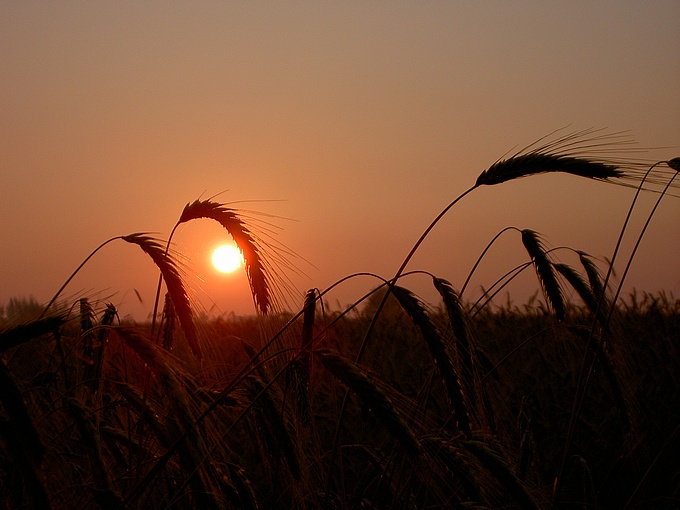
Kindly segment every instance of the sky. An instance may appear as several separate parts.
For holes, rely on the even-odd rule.
[[[307,289],[325,289],[344,277],[363,271],[391,279],[424,229],[447,204],[474,183],[480,172],[499,159],[562,127],[561,133],[593,128],[627,132],[651,162],[680,156],[680,4],[676,1],[556,2],[352,2],[1,2],[0,12],[0,305],[17,296],[47,302],[91,251],[110,237],[146,231],[165,241],[186,203],[211,197],[236,209],[289,260],[276,271],[289,283],[285,298],[290,309],[300,309]],[[567,246],[610,258],[635,190],[554,173],[477,189],[447,213],[420,247],[406,269],[428,271],[460,288],[487,243],[504,227],[528,228],[540,232],[547,247]],[[125,315],[143,320],[152,309],[158,275],[150,259],[134,246],[118,240],[95,254],[63,292],[63,298],[111,301]],[[244,273],[222,276],[209,266],[210,250],[230,236],[211,220],[197,220],[180,226],[172,240],[199,308],[210,314],[251,314],[254,310]],[[624,283],[624,291],[671,292],[680,297],[680,197],[666,197],[656,211]],[[475,273],[464,296],[474,300],[508,270],[528,260],[517,231],[502,235]],[[334,309],[352,303],[380,281],[371,277],[355,277],[328,292],[326,299]],[[641,198],[616,267],[620,277],[632,246],[657,196],[649,193]],[[535,274],[528,271],[505,289],[519,305],[539,289]],[[428,275],[414,274],[399,282],[436,307],[437,300]],[[577,267],[572,252],[558,249],[554,257]]]

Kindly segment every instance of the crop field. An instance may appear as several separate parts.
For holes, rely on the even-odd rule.
[[[466,282],[458,287],[438,275],[428,274],[440,300],[428,304],[401,283],[409,262],[436,223],[463,197],[512,180],[554,171],[633,187],[631,212],[639,193],[655,193],[659,200],[676,200],[679,158],[645,164],[616,155],[617,137],[587,130],[536,144],[485,169],[472,187],[453,200],[422,234],[394,275],[375,275],[376,289],[341,310],[327,305],[331,289],[309,289],[293,311],[281,307],[281,261],[239,211],[207,199],[188,203],[176,224],[214,220],[230,233],[243,256],[257,316],[202,317],[196,312],[171,247],[174,228],[166,241],[141,232],[109,238],[92,252],[123,241],[152,259],[160,275],[156,305],[149,323],[125,322],[112,304],[84,297],[70,303],[61,296],[70,278],[48,304],[13,298],[0,313],[0,508],[209,509],[382,509],[509,508],[606,509],[679,508],[680,496],[680,301],[668,292],[622,294],[621,289],[633,257],[603,261],[577,250],[578,267],[561,264],[536,231],[507,228],[497,236],[515,232],[526,251],[526,264],[512,268],[475,303],[465,299]],[[502,299],[507,284],[525,269],[536,273],[536,296],[524,304]]]

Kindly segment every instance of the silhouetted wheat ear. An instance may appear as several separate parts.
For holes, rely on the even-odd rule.
[[[522,509],[537,510],[539,507],[524,485],[513,472],[507,462],[500,454],[489,447],[486,443],[479,441],[466,441],[462,443],[465,448],[476,457],[480,462],[508,492],[517,502]]]
[[[444,303],[453,333],[459,365],[459,370],[465,391],[470,403],[469,409],[476,410],[476,397],[474,385],[474,368],[473,363],[472,348],[470,344],[468,333],[467,323],[459,295],[454,289],[450,282],[441,278],[433,277],[433,282]]]
[[[259,247],[252,233],[233,209],[226,207],[222,204],[208,200],[204,201],[198,200],[186,205],[180,217],[178,224],[201,218],[207,218],[218,222],[232,237],[243,256],[251,290],[256,306],[262,314],[266,314],[270,311],[272,304],[270,277]]]
[[[99,432],[96,430],[91,418],[90,414],[76,398],[68,398],[66,402],[66,409],[74,421],[80,436],[80,440],[85,448],[87,452],[88,457],[96,491],[101,491],[114,498],[118,504],[118,508],[122,508],[123,501],[121,497],[113,488],[108,470],[102,456],[102,450]]]
[[[586,252],[578,251],[579,259],[586,273],[591,290],[596,299],[600,299],[603,295],[603,279],[597,266]]]
[[[538,140],[511,157],[496,162],[478,176],[476,185],[492,185],[523,177],[544,173],[561,172],[597,180],[610,181],[614,179],[639,179],[637,168],[641,163],[634,160],[614,159],[607,157],[616,152],[640,152],[626,147],[634,142],[625,137],[623,133],[607,133],[600,129],[588,129],[582,131],[570,133],[552,140],[550,139],[554,132]]]
[[[269,388],[267,388],[263,380],[258,377],[250,375],[247,379],[249,386],[250,393],[253,399],[258,398],[255,408],[259,411],[258,415],[259,419],[259,425],[262,430],[267,432],[267,441],[275,454],[282,452],[290,471],[291,475],[298,481],[301,476],[301,470],[297,451],[293,440],[285,424],[284,417],[279,411],[272,394]]]
[[[92,365],[87,365],[85,369],[84,381],[92,394],[99,390],[103,365],[104,354],[109,335],[110,328],[100,328],[97,334],[97,344],[94,350]],[[115,306],[109,303],[101,318],[100,326],[111,326],[117,312]]]
[[[517,156],[495,163],[479,175],[475,185],[492,185],[523,177],[542,173],[559,172],[600,180],[606,180],[626,175],[616,166],[609,164],[576,157],[537,153],[532,153]]]
[[[228,465],[230,478],[233,482],[238,498],[238,504],[240,508],[247,510],[255,510],[259,508],[257,497],[250,481],[247,476],[245,471],[239,466],[229,463]]]
[[[134,350],[139,357],[149,368],[158,382],[163,394],[172,407],[174,417],[192,440],[197,441],[196,431],[186,392],[181,386],[173,370],[164,359],[163,351],[146,338],[136,329],[120,326],[115,328],[116,334],[130,347]]]
[[[174,343],[174,333],[176,318],[177,316],[169,293],[166,293],[164,300],[164,304],[162,314],[162,326],[161,333],[162,345],[165,350],[171,351]]]
[[[211,464],[202,462],[206,455],[206,449],[190,409],[187,391],[180,384],[174,370],[167,363],[163,351],[133,328],[118,327],[114,330],[126,344],[134,350],[141,360],[145,362],[153,374],[160,387],[161,393],[169,403],[172,411],[158,429],[162,434],[166,434],[166,438],[179,436],[183,431],[182,441],[177,450],[180,457],[182,467],[188,475],[188,482],[197,493],[196,497],[202,502],[199,508],[216,508],[211,499],[215,496],[209,491]]]
[[[93,356],[93,350],[94,336],[91,330],[92,330],[94,321],[94,311],[87,298],[82,298],[79,300],[80,312],[81,334],[81,344],[83,351],[84,358],[87,360],[91,360]]]
[[[60,327],[64,324],[66,316],[64,314],[55,316],[37,319],[27,323],[13,326],[0,332],[0,353],[36,338],[49,333],[56,333]]]
[[[312,289],[307,292],[305,298],[303,312],[303,322],[300,346],[302,352],[291,363],[289,370],[291,377],[293,386],[293,390],[296,397],[296,408],[303,424],[309,424],[310,418],[309,391],[311,368],[311,356],[309,350],[311,347],[313,339],[313,328],[315,319],[316,297],[316,289]]]
[[[671,168],[677,171],[680,171],[680,157],[678,157],[670,160],[665,163]]]
[[[416,457],[421,454],[421,448],[419,443],[408,426],[397,414],[389,400],[357,365],[330,348],[312,351],[319,359],[325,368],[357,395],[362,402],[372,411],[375,416],[401,445],[410,456]]]
[[[450,407],[457,427],[469,440],[472,436],[467,408],[455,370],[440,335],[431,321],[421,302],[408,290],[402,287],[396,286],[391,290],[404,310],[419,329],[430,351],[436,369],[445,386]]]
[[[606,321],[606,315],[604,312],[605,309],[601,304],[598,308],[598,297],[594,292],[591,285],[585,281],[581,275],[573,268],[565,264],[558,263],[553,266],[561,276],[562,275],[577,293],[588,309],[604,328]]]
[[[196,328],[188,295],[183,280],[173,259],[166,254],[165,250],[158,241],[142,233],[136,233],[121,237],[127,242],[139,245],[144,252],[148,254],[159,269],[165,282],[181,327],[188,344],[196,358],[200,359],[202,355],[198,341]]]
[[[483,500],[482,495],[482,491],[478,483],[479,473],[476,473],[474,463],[469,460],[467,454],[459,448],[456,447],[456,442],[435,437],[431,438],[422,438],[423,447],[441,460],[450,473],[459,481],[468,500],[479,502]]]
[[[575,506],[573,502],[578,502],[578,506],[582,508],[591,508],[596,507],[597,497],[594,490],[594,484],[587,461],[579,455],[572,455],[568,461],[565,471],[560,492],[558,496],[560,502],[569,502],[565,506]]]
[[[594,314],[597,307],[597,299],[589,285],[576,270],[567,264],[557,263],[553,264],[553,266],[556,271],[570,284],[590,311]]]
[[[169,448],[173,443],[176,437],[176,430],[170,430],[159,418],[160,412],[158,409],[152,408],[148,400],[141,393],[138,389],[123,382],[114,382],[115,386],[120,394],[127,402],[134,413],[140,417],[150,427],[162,446]]]
[[[543,291],[555,314],[559,320],[564,320],[565,312],[564,301],[560,287],[555,274],[553,266],[541,244],[538,234],[532,230],[524,229],[521,233],[524,246],[531,258],[542,286]]]

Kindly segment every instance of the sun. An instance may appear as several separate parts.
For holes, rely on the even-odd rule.
[[[216,270],[223,273],[230,273],[240,268],[243,263],[243,258],[238,248],[232,244],[223,244],[214,249],[212,256],[212,263]]]

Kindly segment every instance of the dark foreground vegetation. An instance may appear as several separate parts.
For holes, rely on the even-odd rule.
[[[636,249],[622,262],[616,257],[640,192],[654,191],[657,201],[636,241],[637,247],[662,198],[676,196],[680,157],[648,165],[610,155],[628,144],[617,135],[590,130],[544,139],[482,172],[474,185],[454,199],[424,231],[392,278],[370,275],[381,285],[343,310],[331,310],[324,304],[332,288],[307,291],[299,313],[279,313],[286,251],[268,243],[253,230],[253,217],[207,199],[187,204],[165,243],[142,232],[110,238],[93,251],[45,306],[14,300],[9,303],[0,323],[0,508],[207,509],[439,509],[524,508],[591,509],[676,508],[680,507],[680,301],[666,294],[619,297]],[[637,188],[617,244],[605,268],[585,252],[562,248],[577,259],[578,269],[562,264],[534,230],[506,227],[489,244],[480,261],[502,233],[519,233],[529,259],[493,283],[478,303],[466,303],[462,297],[470,277],[459,289],[428,272],[439,301],[429,306],[400,284],[408,262],[435,225],[456,203],[479,188],[552,171]],[[178,225],[198,219],[214,220],[230,233],[243,255],[257,317],[199,320],[177,263],[169,249]],[[109,242],[127,242],[151,258],[161,275],[150,325],[121,323],[114,305],[81,299],[67,304],[57,298],[82,266]],[[526,268],[534,269],[542,298],[519,308],[493,305],[492,298]],[[615,266],[622,268],[616,287],[611,280]]]
[[[111,306],[95,310],[83,299],[73,311],[31,321],[5,320],[0,337],[2,356],[0,395],[0,500],[4,508],[476,508],[678,508],[680,434],[680,301],[661,295],[630,296],[619,306],[600,348],[587,344],[592,321],[590,311],[569,306],[561,322],[543,306],[489,307],[464,324],[454,324],[446,309],[422,310],[430,325],[405,300],[389,299],[359,364],[354,363],[381,294],[375,294],[359,313],[322,312],[320,305],[300,316],[234,317],[198,323],[204,360],[197,362],[179,330],[152,337],[148,326],[120,324]],[[573,409],[584,358],[594,362],[584,399]],[[436,338],[440,338],[457,378],[436,366]],[[289,327],[254,363],[249,363],[264,341],[291,321]],[[300,346],[314,338],[312,349],[301,354]],[[553,496],[555,478],[561,473],[559,492]]]

